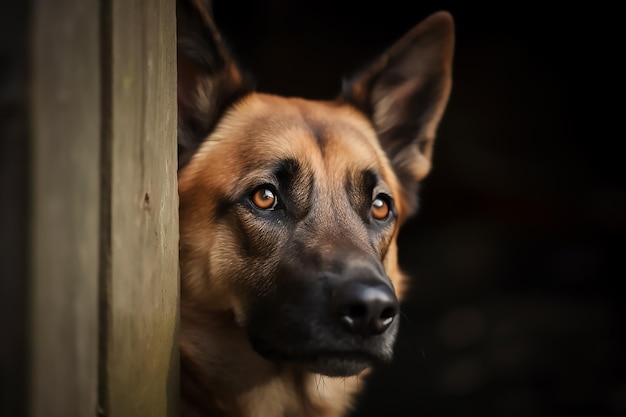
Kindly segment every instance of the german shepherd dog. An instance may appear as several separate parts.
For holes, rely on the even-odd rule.
[[[403,222],[417,210],[417,185],[430,172],[435,132],[449,97],[454,38],[452,17],[444,11],[434,14],[415,27],[368,67],[345,82],[336,100],[316,101],[256,93],[228,53],[210,17],[199,0],[179,0],[177,6],[178,36],[178,112],[181,288],[181,329],[180,334],[182,415],[187,416],[274,417],[341,417],[349,410],[360,379],[373,365],[390,361],[398,328],[399,301],[406,287],[404,275],[398,267],[396,237]]]

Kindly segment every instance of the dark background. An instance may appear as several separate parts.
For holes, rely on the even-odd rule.
[[[623,131],[609,127],[624,105],[617,91],[619,73],[615,66],[624,48],[614,44],[616,11],[598,2],[581,7],[519,2],[481,7],[471,3],[388,1],[376,2],[318,0],[314,2],[213,0],[214,17],[240,63],[255,77],[259,91],[329,100],[339,92],[341,77],[360,68],[429,14],[442,9],[452,12],[458,26],[452,95],[435,144],[434,170],[422,185],[420,213],[405,226],[400,237],[400,263],[413,278],[411,291],[404,304],[401,330],[394,364],[377,370],[367,383],[352,417],[383,416],[609,416],[626,414],[625,308],[617,284],[626,277],[622,263],[626,225],[626,196],[621,178],[624,167]]]

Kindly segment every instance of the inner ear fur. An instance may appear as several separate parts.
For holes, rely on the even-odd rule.
[[[178,74],[177,78],[178,98],[178,147],[179,169],[183,167],[214,128],[225,111],[235,102],[253,90],[251,83],[241,72],[227,50],[213,21],[201,0],[177,0],[176,8],[177,14],[177,56]]]
[[[418,182],[430,173],[436,129],[442,117],[451,89],[452,62],[454,46],[454,25],[452,16],[447,12],[437,12],[418,24],[362,72],[344,82],[340,101],[353,105],[369,117],[383,147],[403,187],[404,199],[409,214],[415,211],[417,204],[416,188]]]

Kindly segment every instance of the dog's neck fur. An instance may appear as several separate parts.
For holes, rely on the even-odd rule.
[[[352,402],[352,398],[359,385],[359,377],[332,378],[309,372],[292,365],[279,365],[266,360],[253,351],[243,331],[236,323],[232,314],[228,312],[198,312],[197,308],[187,308],[183,305],[181,309],[182,318],[181,339],[181,385],[185,394],[182,400],[183,416],[248,417],[335,417],[343,415]]]

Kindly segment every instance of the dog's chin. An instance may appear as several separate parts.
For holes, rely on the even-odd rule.
[[[332,377],[346,377],[358,375],[367,368],[373,366],[375,362],[373,359],[365,355],[355,354],[342,354],[340,355],[321,355],[310,360],[304,362],[307,369],[312,372]]]

